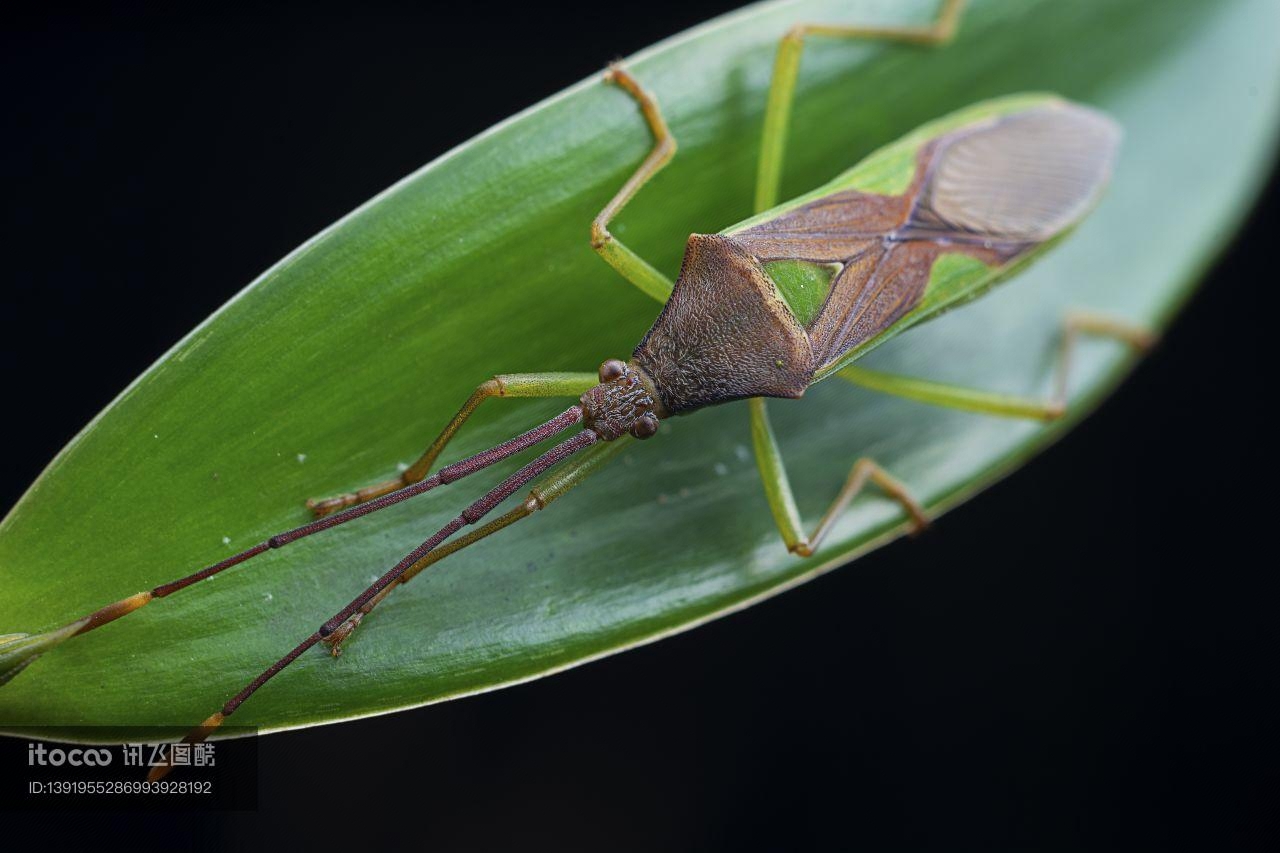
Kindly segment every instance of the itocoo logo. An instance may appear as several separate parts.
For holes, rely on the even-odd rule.
[[[64,750],[60,748],[47,749],[43,743],[29,743],[28,748],[29,766],[105,766],[110,764],[112,760],[111,752],[107,749],[87,749],[75,748]]]

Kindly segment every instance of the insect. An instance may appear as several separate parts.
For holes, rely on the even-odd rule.
[[[876,37],[923,44],[945,43],[957,26],[961,3],[947,0],[932,25],[911,30],[799,25],[780,44],[763,131],[754,217],[717,233],[691,236],[679,276],[674,284],[610,233],[609,226],[647,181],[674,157],[676,145],[656,102],[624,68],[612,68],[604,78],[635,100],[655,140],[651,153],[591,225],[592,247],[624,278],[664,306],[628,361],[608,360],[594,373],[503,374],[481,384],[420,458],[397,479],[310,504],[318,519],[185,577],[123,599],[46,635],[3,637],[0,652],[15,662],[0,678],[9,678],[43,651],[264,553],[461,479],[573,428],[574,433],[484,494],[232,697],[188,737],[202,739],[298,657],[320,643],[334,654],[387,595],[437,561],[542,510],[603,467],[629,440],[653,437],[666,419],[732,400],[749,400],[753,442],[768,502],[786,548],[802,556],[816,551],[843,510],[870,484],[889,494],[920,527],[928,517],[903,484],[869,458],[855,460],[845,484],[814,529],[804,529],[769,421],[765,397],[800,397],[811,384],[833,376],[890,394],[997,415],[1052,419],[1064,412],[1071,341],[1082,332],[1112,336],[1139,348],[1150,344],[1150,336],[1115,320],[1084,314],[1067,318],[1056,394],[1048,401],[1020,399],[877,373],[856,366],[857,358],[904,330],[975,297],[1040,256],[1081,221],[1103,190],[1120,140],[1113,122],[1093,110],[1044,95],[1019,95],[981,103],[929,123],[805,196],[777,205],[789,114],[803,46],[807,37]],[[482,453],[433,471],[447,446],[480,404],[492,397],[576,397],[561,415]],[[523,502],[493,520],[485,520],[501,503],[543,475]]]

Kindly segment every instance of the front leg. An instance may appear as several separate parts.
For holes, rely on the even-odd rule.
[[[838,517],[870,481],[902,506],[913,521],[914,532],[920,531],[930,523],[923,509],[902,483],[869,458],[860,458],[853,465],[844,485],[811,534],[805,535],[783,460],[769,421],[764,399],[754,398],[749,401],[750,408],[753,445],[767,499],[776,523],[789,551],[801,557],[811,556],[818,548]]]
[[[668,278],[614,236],[607,227],[646,182],[670,162],[676,151],[676,142],[663,117],[656,100],[622,66],[614,64],[604,75],[604,82],[616,85],[630,95],[639,106],[654,140],[653,149],[631,177],[591,223],[591,247],[615,270],[640,290],[663,305],[673,290],[673,284]]]
[[[481,384],[444,429],[429,446],[419,459],[405,469],[398,477],[359,489],[354,492],[318,500],[312,499],[306,502],[307,507],[319,518],[342,509],[374,499],[420,481],[428,475],[437,459],[449,442],[480,404],[491,397],[526,398],[578,397],[600,381],[595,373],[577,373],[535,373],[499,375]]]

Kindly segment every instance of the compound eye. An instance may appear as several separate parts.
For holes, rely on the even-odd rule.
[[[638,439],[646,439],[652,436],[657,432],[659,425],[659,419],[650,413],[646,413],[636,420],[632,426],[630,431],[632,435]]]
[[[617,379],[624,375],[627,371],[626,364],[620,360],[616,359],[610,359],[603,362],[599,369],[599,377],[601,382],[609,382]]]

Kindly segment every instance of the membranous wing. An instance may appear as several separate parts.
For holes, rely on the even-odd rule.
[[[782,210],[778,215],[725,232],[727,236],[758,262],[777,287],[810,340],[815,374],[873,343],[886,332],[924,319],[960,299],[970,298],[1000,276],[1000,272],[1077,224],[1096,200],[1109,175],[1119,140],[1117,125],[1096,111],[1055,99],[1043,98],[1022,109],[979,118],[916,141],[908,187],[901,193],[868,192],[855,186],[831,191]],[[930,293],[935,265],[946,255],[962,255],[975,261],[965,282],[952,281]]]

